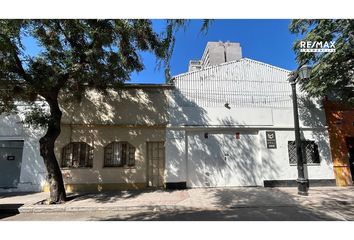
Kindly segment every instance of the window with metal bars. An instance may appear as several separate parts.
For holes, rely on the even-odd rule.
[[[62,151],[62,167],[83,168],[88,167],[92,167],[93,159],[93,147],[84,142],[71,142],[64,147]]]
[[[134,166],[135,164],[135,147],[128,142],[111,142],[111,143],[107,145],[104,149],[104,167],[117,167],[130,166]]]
[[[301,145],[302,153],[304,164],[311,165],[315,165],[320,164],[320,159],[319,155],[318,146],[314,141],[301,141]],[[296,147],[295,142],[296,141],[288,141],[288,147],[289,159],[290,165],[297,165]]]

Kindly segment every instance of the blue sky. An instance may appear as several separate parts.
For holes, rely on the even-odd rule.
[[[188,68],[188,62],[192,59],[200,59],[208,41],[222,41],[239,42],[242,48],[243,56],[249,58],[267,63],[272,65],[291,70],[296,68],[295,55],[292,49],[293,42],[300,36],[290,33],[288,29],[291,20],[282,19],[272,20],[268,19],[246,20],[237,19],[233,20],[214,20],[210,26],[207,34],[200,33],[200,29],[202,22],[201,20],[191,20],[185,30],[182,29],[176,33],[176,42],[175,47],[171,61],[171,70],[172,76],[186,72]],[[138,74],[133,74],[131,78],[131,83],[164,83],[165,80],[163,70],[159,71],[155,69],[156,60],[151,54],[143,53],[141,55],[144,60],[146,69]],[[161,21],[154,21],[154,23],[159,29],[161,26]]]
[[[281,19],[272,20],[270,19],[243,19],[232,19],[228,20],[214,20],[211,24],[206,34],[199,32],[203,21],[199,20],[190,20],[186,28],[179,30],[176,34],[176,42],[171,61],[171,72],[172,76],[186,72],[188,68],[188,62],[192,59],[200,59],[208,41],[223,41],[238,42],[241,44],[243,57],[261,61],[272,65],[291,70],[296,68],[295,54],[292,49],[293,42],[300,36],[290,33],[288,29],[291,20]],[[132,74],[130,83],[165,83],[164,69],[156,69],[156,59],[152,54],[144,52],[140,54],[144,62],[145,68],[142,72]],[[33,55],[40,49],[30,39],[26,39],[25,44],[27,47],[27,53]],[[153,20],[154,27],[158,32],[164,25],[164,20]]]

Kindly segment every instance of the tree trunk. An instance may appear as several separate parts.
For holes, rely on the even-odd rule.
[[[54,151],[54,146],[55,142],[61,131],[60,125],[62,113],[59,107],[58,101],[56,97],[51,96],[50,98],[46,98],[50,108],[50,114],[49,121],[47,125],[47,131],[45,135],[39,140],[40,146],[40,153],[44,160],[45,165],[47,170],[47,180],[49,184],[50,190],[50,203],[61,203],[66,201],[66,194],[62,174],[57,160]]]

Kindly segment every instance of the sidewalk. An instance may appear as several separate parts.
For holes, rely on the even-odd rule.
[[[153,211],[176,210],[224,210],[240,208],[281,207],[291,206],[302,207],[308,209],[329,206],[334,208],[339,207],[344,207],[354,209],[354,187],[323,187],[311,188],[308,196],[298,196],[296,188],[273,188],[251,187],[236,187],[234,188],[217,188],[197,189],[177,190],[173,191],[165,190],[138,190],[114,192],[77,194],[68,195],[69,199],[65,204],[51,205],[44,205],[36,204],[49,197],[48,193],[0,193],[0,212],[34,213],[57,212],[100,211]]]

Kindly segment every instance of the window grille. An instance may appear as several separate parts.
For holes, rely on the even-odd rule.
[[[92,167],[93,159],[93,147],[84,142],[71,142],[64,147],[62,151],[62,167],[71,167],[75,168],[86,167]]]
[[[107,167],[121,167],[126,165],[129,166],[134,166],[135,164],[135,147],[130,144],[131,143],[125,142],[112,142],[105,147],[104,152],[104,166]]]
[[[304,164],[311,165],[321,164],[320,163],[320,159],[318,149],[318,145],[313,141],[301,141],[301,145],[302,153]],[[296,147],[295,142],[296,141],[289,141],[288,143],[288,147],[289,159],[290,165],[297,165]]]

